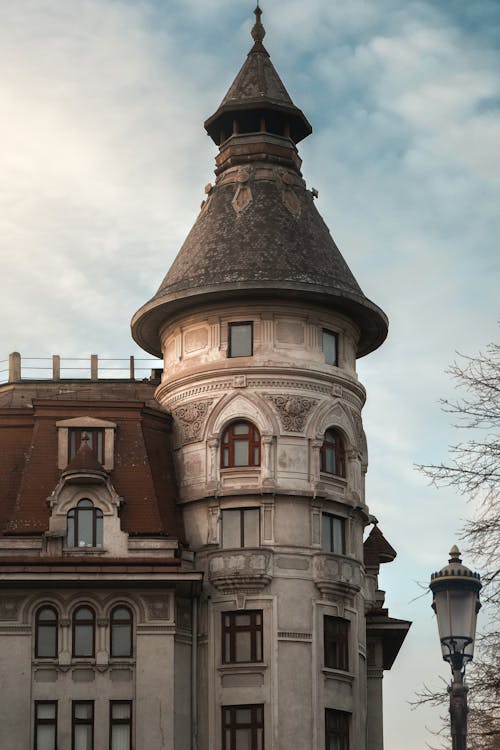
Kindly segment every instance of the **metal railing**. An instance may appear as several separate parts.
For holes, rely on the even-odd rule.
[[[143,359],[132,356],[125,358],[100,358],[93,353],[89,358],[63,357],[56,355],[49,357],[34,357],[22,358],[18,352],[12,352],[7,360],[0,360],[0,383],[16,383],[37,380],[53,381],[83,379],[93,381],[118,379],[141,380],[154,380],[159,379],[163,368],[162,360],[149,358]]]

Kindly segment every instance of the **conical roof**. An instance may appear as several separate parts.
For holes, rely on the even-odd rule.
[[[208,131],[217,142],[216,132],[221,131],[216,185],[207,187],[208,197],[191,231],[154,297],[137,312],[132,321],[132,335],[141,348],[161,357],[160,330],[169,318],[183,310],[204,304],[243,300],[286,299],[329,308],[344,314],[359,326],[358,357],[378,348],[387,335],[388,323],[384,312],[365,297],[314,204],[315,191],[308,190],[299,170],[300,164],[292,132],[300,121],[305,136],[307,120],[291,101],[262,44],[263,31],[258,8],[257,22],[253,29],[254,45],[243,67],[215,115],[206,122]],[[221,121],[226,116],[232,121],[232,135],[224,137]],[[256,115],[260,115],[260,126],[252,127],[256,120]],[[293,126],[289,120],[292,114],[296,118]]]

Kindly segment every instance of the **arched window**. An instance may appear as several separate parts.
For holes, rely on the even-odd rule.
[[[230,424],[223,434],[222,440],[221,461],[221,468],[252,466],[260,466],[260,435],[256,427],[249,422],[245,421],[239,421]]]
[[[129,608],[122,605],[119,605],[113,609],[111,613],[110,624],[111,637],[110,649],[111,657],[132,657],[132,625],[133,621],[132,614]]]
[[[95,653],[95,613],[91,607],[84,605],[77,608],[73,614],[73,657],[93,657]]]
[[[43,606],[36,611],[35,624],[35,658],[56,658],[58,653],[58,614],[54,607],[50,606]]]
[[[321,449],[321,472],[342,477],[346,477],[345,466],[345,453],[343,439],[337,430],[333,429],[327,429],[324,435],[324,440]]]
[[[88,499],[83,499],[78,502],[77,506],[69,511],[67,515],[67,547],[98,547],[102,546],[103,540],[103,514],[101,510],[94,507],[93,503]]]

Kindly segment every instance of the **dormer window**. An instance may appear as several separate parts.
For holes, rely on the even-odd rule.
[[[228,324],[228,351],[227,356],[231,358],[253,356],[253,322],[237,322]]]
[[[88,499],[83,499],[78,502],[77,506],[69,511],[67,515],[67,547],[82,548],[102,547],[103,543],[103,514],[101,510],[94,507],[93,503]]]
[[[81,445],[82,441],[86,437],[86,441],[88,446],[92,451],[98,462],[102,465],[105,459],[104,452],[104,428],[70,428],[68,431],[68,463],[73,459]]]

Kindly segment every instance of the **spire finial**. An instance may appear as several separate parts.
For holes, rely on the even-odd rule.
[[[257,5],[254,11],[256,17],[256,21],[252,29],[251,34],[255,42],[254,49],[262,46],[262,42],[266,33],[264,28],[261,22],[262,9],[260,8],[258,0],[257,1]]]

